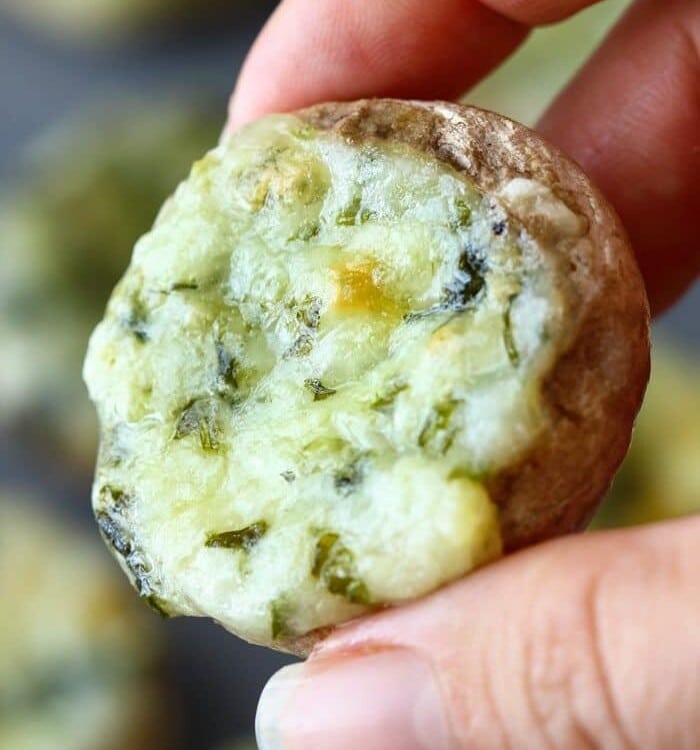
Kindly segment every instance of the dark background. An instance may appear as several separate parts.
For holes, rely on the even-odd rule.
[[[187,33],[163,30],[127,44],[78,47],[33,32],[0,14],[0,100],[3,106],[0,121],[0,182],[7,181],[19,163],[25,146],[66,116],[89,105],[133,93],[141,95],[186,92],[214,94],[223,126],[227,100],[246,52],[275,2],[239,2],[240,10],[230,20],[214,28],[189,29]],[[178,706],[177,721],[183,723],[182,749],[206,750],[225,738],[251,733],[257,697],[268,676],[289,659],[270,651],[249,646],[208,621],[182,618],[162,624],[167,646],[167,672]],[[0,452],[0,480],[39,490],[79,524],[92,525],[89,503],[89,479],[48,456],[27,455],[16,445],[6,445]],[[697,350],[700,346],[700,291],[697,287],[658,324],[664,335]]]

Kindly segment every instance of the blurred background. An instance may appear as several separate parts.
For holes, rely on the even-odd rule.
[[[143,608],[100,541],[90,510],[89,493],[97,437],[95,419],[79,374],[88,337],[128,260],[135,240],[150,227],[163,200],[187,174],[190,164],[215,144],[223,124],[228,96],[247,50],[275,4],[271,0],[0,0],[0,298],[0,750],[244,750],[251,747],[255,703],[266,678],[290,658],[242,643],[212,623],[195,619],[165,620]],[[594,524],[599,527],[640,523],[700,510],[700,291],[697,284],[684,301],[655,325],[653,379],[628,458]],[[532,124],[628,5],[630,0],[608,0],[563,24],[535,32],[523,48],[465,99]]]

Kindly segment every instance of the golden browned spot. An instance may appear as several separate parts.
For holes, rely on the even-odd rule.
[[[381,270],[375,261],[364,261],[360,263],[344,263],[337,265],[332,269],[336,279],[337,292],[334,306],[337,311],[347,312],[368,313],[395,316],[403,314],[405,306],[393,297],[388,289],[381,284]]]

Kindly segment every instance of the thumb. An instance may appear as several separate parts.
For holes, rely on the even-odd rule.
[[[258,708],[258,739],[262,750],[477,750],[497,748],[602,749],[689,750],[700,748],[700,517],[636,530],[585,535],[549,543],[509,557],[413,605],[381,613],[341,628],[315,651],[307,663],[282,669],[267,685]]]

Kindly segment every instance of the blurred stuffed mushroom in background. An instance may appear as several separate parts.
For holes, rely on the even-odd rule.
[[[131,596],[100,547],[48,515],[45,508],[10,489],[0,487],[0,750],[157,750],[168,747],[172,719],[164,720],[167,702],[157,677],[159,654],[156,619]]]
[[[14,16],[23,23],[56,37],[88,44],[117,41],[155,31],[161,32],[164,25],[175,28],[186,23],[210,22],[225,13],[230,13],[234,4],[221,0],[209,0],[202,4],[193,0],[0,0],[0,9]]]
[[[33,148],[16,179],[0,195],[0,221],[3,227],[0,247],[0,348],[4,365],[0,370],[0,435],[28,440],[32,450],[38,442],[62,455],[77,459],[85,468],[92,461],[97,441],[97,425],[80,377],[84,351],[90,331],[101,315],[112,288],[126,268],[135,240],[151,225],[164,199],[186,174],[193,160],[216,141],[220,112],[204,101],[173,100],[154,104],[131,100],[88,112],[52,132]]]
[[[648,523],[700,512],[700,362],[663,344],[655,348],[652,363],[652,375],[643,407],[638,418],[630,450],[613,483],[612,489],[593,523],[594,528],[619,527]]]

